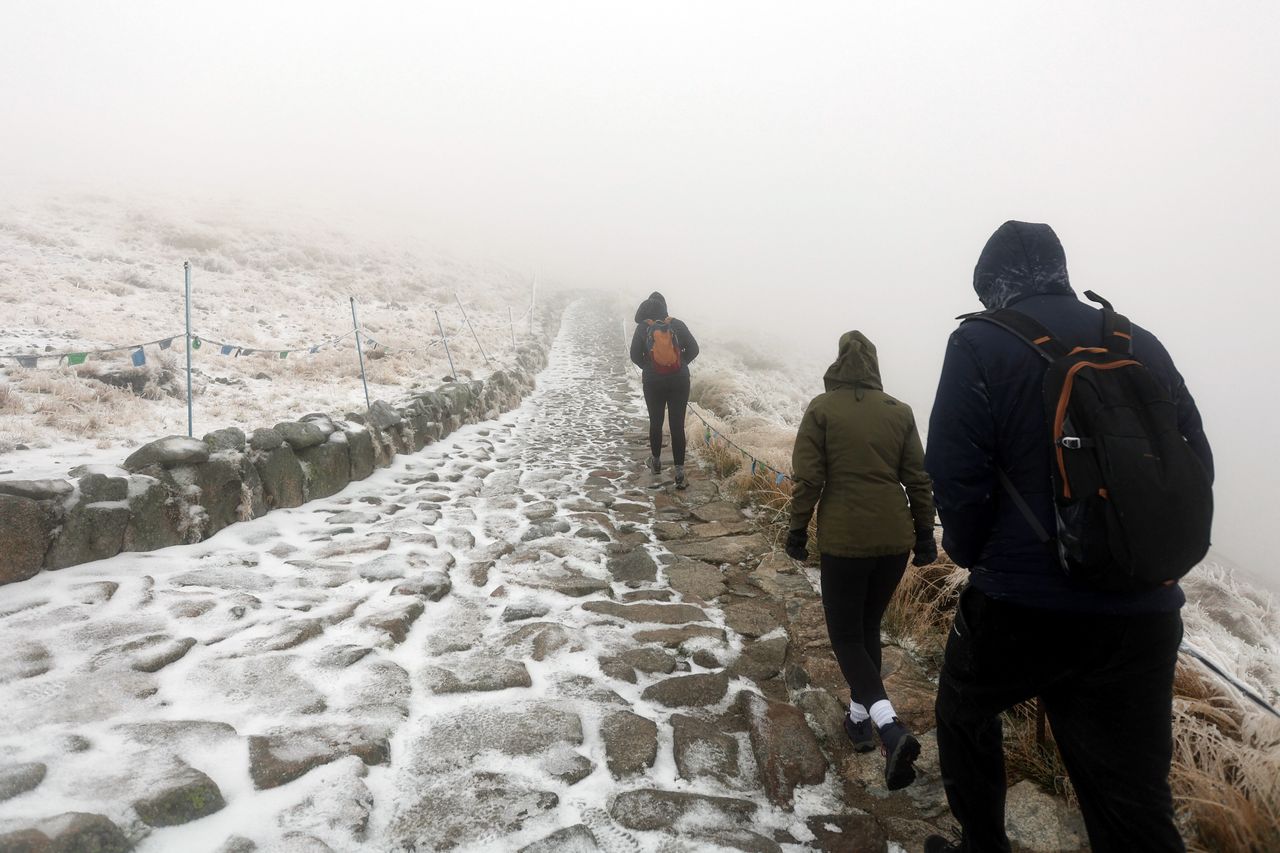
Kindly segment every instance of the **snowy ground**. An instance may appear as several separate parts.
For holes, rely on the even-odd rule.
[[[487,356],[498,361],[512,349],[512,317],[517,336],[527,334],[532,277],[491,265],[458,263],[419,244],[366,239],[355,230],[286,211],[267,212],[237,205],[197,208],[176,203],[87,196],[9,196],[0,205],[0,355],[76,351],[153,341],[183,333],[183,260],[190,259],[193,270],[192,327],[203,343],[195,353],[195,435],[228,426],[259,428],[315,411],[342,413],[364,404],[348,296],[356,296],[364,331],[381,345],[368,353],[370,395],[390,399],[417,383],[433,388],[450,371],[434,318],[439,310],[459,374],[483,376],[491,370],[465,324],[454,294],[460,296]],[[129,376],[129,351],[96,357],[77,367],[45,359],[32,369],[0,357],[0,469],[27,478],[29,469],[51,465],[74,442],[80,454],[102,450],[92,461],[120,462],[126,449],[161,435],[186,432],[184,354],[181,337],[167,350],[149,346],[137,393],[105,384],[94,376],[123,370]],[[346,334],[338,344],[279,357],[279,351],[320,344]],[[257,351],[251,355],[222,355],[217,342]]]
[[[839,807],[835,781],[798,791],[795,813],[769,807],[758,790],[750,747],[738,749],[742,772],[727,781],[679,779],[672,755],[671,709],[642,695],[670,661],[677,675],[706,671],[685,655],[636,641],[635,629],[656,628],[584,608],[584,602],[631,601],[663,607],[682,598],[664,586],[661,567],[652,583],[626,584],[609,574],[610,541],[628,539],[663,563],[663,548],[651,538],[652,494],[626,486],[635,457],[625,438],[638,408],[613,323],[603,308],[579,304],[569,311],[538,391],[520,409],[491,424],[470,427],[329,499],[232,527],[202,543],[47,572],[7,590],[0,606],[0,642],[8,651],[0,677],[0,764],[47,767],[35,789],[0,804],[0,832],[67,811],[101,813],[139,839],[139,851],[217,851],[232,835],[250,838],[263,850],[515,850],[562,828],[586,826],[603,850],[715,850],[707,836],[743,828],[805,840],[805,817]],[[725,796],[738,805],[700,805],[675,822],[679,835],[621,824],[609,805],[619,792],[650,788]],[[635,764],[619,781],[607,766],[631,740],[608,742],[602,722],[624,710],[658,723],[656,762]],[[217,785],[226,807],[185,825],[147,829],[139,816],[168,790],[189,810],[192,790]],[[635,683],[603,673],[600,658],[642,648],[659,663]],[[731,631],[698,647],[726,659],[741,647],[741,639]],[[714,635],[726,625],[717,607],[707,605],[693,620]],[[683,713],[712,715],[726,708],[737,689],[724,695]],[[745,801],[755,814],[748,822],[735,812]],[[549,849],[578,849],[569,836]]]

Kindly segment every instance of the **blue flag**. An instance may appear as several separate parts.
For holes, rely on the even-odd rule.
[[[143,366],[146,361],[145,352],[141,346],[132,352],[131,356],[131,360],[134,366]]]
[[[229,344],[224,344],[221,348],[220,353],[223,355],[230,355],[234,350],[234,346]]]
[[[778,473],[776,479],[776,484],[781,485],[784,479],[784,475],[782,473]]]

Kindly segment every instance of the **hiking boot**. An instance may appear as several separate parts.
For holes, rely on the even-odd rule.
[[[661,464],[659,456],[650,456],[647,462],[647,465],[652,474],[659,474],[661,470]]]
[[[960,853],[961,847],[939,835],[931,835],[926,838],[924,845],[924,853]]]
[[[885,775],[886,787],[891,791],[902,789],[911,784],[916,778],[914,763],[920,753],[920,745],[918,741],[896,717],[891,723],[879,729],[882,751],[885,757]]]
[[[687,481],[685,473],[685,469],[683,465],[674,465],[674,476],[676,489],[684,490],[687,486]]]
[[[843,721],[844,730],[853,747],[854,751],[858,753],[867,753],[873,751],[876,747],[876,738],[874,726],[870,718],[857,722],[853,721],[850,715],[847,711]]]

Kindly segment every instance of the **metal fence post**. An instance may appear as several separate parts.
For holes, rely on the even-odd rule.
[[[457,292],[455,292],[455,299],[460,308],[467,326],[471,332],[479,350],[484,358],[487,364],[491,365],[491,361],[485,352],[481,343],[473,327]]]
[[[446,354],[450,365],[451,373],[455,382],[457,381],[457,375],[449,348],[445,331],[439,316],[438,309],[435,314]]]
[[[350,302],[353,319],[353,325],[356,341],[362,381],[367,409],[371,410],[371,404],[368,391],[366,375],[362,349],[362,335],[358,321],[357,314],[356,304],[354,296],[350,296]]]
[[[188,421],[188,438],[193,437],[193,409],[192,386],[192,346],[191,323],[191,269],[189,260],[184,262],[185,299],[186,347],[186,378]]]
[[[516,347],[516,340],[514,330],[513,312],[511,306],[508,307],[510,330],[513,349]]]

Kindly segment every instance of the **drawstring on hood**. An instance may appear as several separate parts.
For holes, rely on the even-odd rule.
[[[850,331],[841,336],[837,359],[833,362],[824,375],[825,391],[832,391],[842,388],[851,388],[856,390],[856,397],[859,401],[863,399],[865,390],[883,390],[875,345],[859,331]]]
[[[1050,225],[1009,220],[1001,225],[988,240],[975,267],[973,286],[983,306],[988,309],[1006,308],[1026,297],[1046,294],[1075,295],[1068,278],[1064,248]]]

